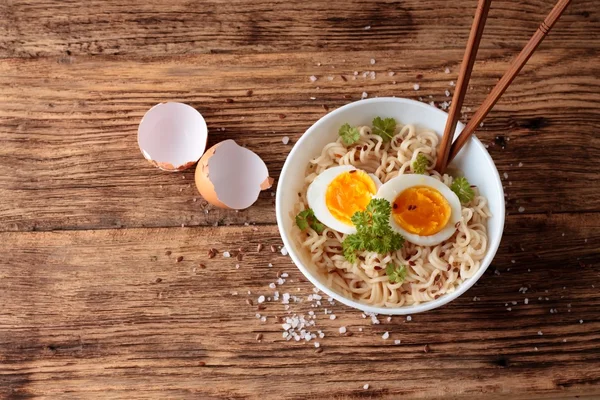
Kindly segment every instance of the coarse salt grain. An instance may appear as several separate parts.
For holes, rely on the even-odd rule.
[[[290,138],[286,136],[285,135],[282,139],[282,143],[284,144],[288,144],[290,140]]]
[[[224,252],[223,253],[223,257],[227,258],[231,257],[231,256],[230,252],[226,251]]]
[[[313,76],[309,76],[311,77],[309,78],[311,82],[313,82],[317,81],[318,78],[316,76],[312,75]]]
[[[273,266],[272,263],[269,263],[268,266],[270,268],[274,267]]]
[[[319,348],[320,347],[320,343],[319,342],[315,342],[314,345],[315,348]]]
[[[332,314],[330,316],[330,320],[335,320],[336,319],[336,315]]]
[[[397,345],[401,344],[401,340],[397,339],[395,341],[394,339],[394,344]]]
[[[370,24],[369,26],[366,26],[362,29],[367,30],[371,29],[371,28]]]
[[[454,81],[450,81],[449,84],[449,86],[454,87],[455,86],[455,82]]]
[[[518,212],[519,212],[521,213],[525,211],[525,208],[522,206],[518,208]]]
[[[364,390],[368,390],[369,388],[369,384],[365,384],[363,387]]]
[[[584,321],[581,319],[579,321],[580,324],[583,324]]]
[[[420,89],[420,85],[418,84],[414,84],[413,87],[414,90],[417,91]]]
[[[503,175],[506,180],[508,178],[508,174],[505,172],[504,171]]]
[[[450,93],[449,90],[445,90],[445,95],[446,97],[450,97]]]
[[[528,305],[527,304],[529,303],[529,299],[527,298],[524,299],[524,304]]]
[[[376,61],[373,57],[371,60],[370,58],[370,64],[373,65],[377,62]]]
[[[269,288],[274,289],[276,289],[276,287],[275,283],[270,283],[269,286]]]
[[[536,333],[541,336],[542,334],[543,336],[543,332],[541,330]]]
[[[523,165],[523,163],[521,162],[519,162],[518,167],[522,167]]]
[[[409,322],[413,319],[412,318],[410,315],[406,317],[406,321]]]
[[[448,74],[450,73],[450,69],[446,67],[444,71],[447,75]]]
[[[265,296],[261,295],[262,296],[259,296],[258,300],[257,298],[258,303],[263,303],[265,300]]]
[[[339,333],[342,334],[346,333],[347,332],[346,327],[343,326],[339,328]]]
[[[368,96],[367,92],[363,92],[361,96],[361,99],[366,99]]]

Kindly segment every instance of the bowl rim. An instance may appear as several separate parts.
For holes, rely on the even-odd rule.
[[[486,254],[481,266],[474,276],[468,279],[457,287],[455,291],[442,295],[437,299],[416,305],[389,308],[371,306],[348,298],[334,291],[319,281],[307,268],[296,253],[293,244],[284,231],[284,217],[281,210],[283,206],[282,199],[282,185],[278,185],[276,196],[276,216],[278,228],[284,245],[295,265],[310,282],[321,291],[338,301],[348,306],[364,312],[387,315],[403,315],[414,314],[438,308],[454,300],[463,294],[479,280],[492,262],[499,247],[504,230],[505,218],[505,208],[504,193],[499,173],[491,157],[479,139],[474,134],[470,140],[471,145],[483,151],[485,161],[491,169],[494,177],[494,183],[499,191],[502,211],[498,216],[500,225],[500,233],[498,239],[493,243],[489,242]],[[392,102],[401,105],[409,104],[425,109],[429,112],[448,115],[446,112],[422,102],[406,98],[386,97],[379,97],[356,101],[345,105],[323,116],[307,129],[294,146],[286,158],[280,174],[280,179],[286,175],[290,166],[289,161],[295,153],[299,152],[304,142],[309,140],[311,133],[318,130],[320,125],[325,121],[334,118],[344,111],[371,103],[383,103]],[[460,130],[464,129],[464,124],[458,122],[457,126]]]

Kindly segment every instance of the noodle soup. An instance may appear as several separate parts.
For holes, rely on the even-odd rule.
[[[350,104],[327,115],[310,128],[292,150],[282,172],[277,193],[277,218],[284,243],[296,265],[317,287],[341,302],[364,311],[394,314],[408,314],[435,308],[452,300],[468,289],[484,273],[499,246],[504,220],[503,194],[498,173],[481,143],[475,138],[462,150],[447,173],[442,175],[432,169],[436,161],[436,150],[447,114],[421,103],[404,99],[378,98]],[[376,235],[376,243],[370,248],[361,241],[366,229],[360,225],[366,219],[375,219],[378,207],[386,207],[390,225]],[[372,125],[379,115],[388,123],[387,137],[380,126]],[[371,196],[372,211],[360,211],[368,201],[363,196]],[[355,226],[347,221],[353,212],[364,218],[351,221],[360,224]],[[460,199],[454,193],[464,194],[460,190],[472,191],[472,196]],[[349,199],[357,200],[352,207],[342,204]],[[348,133],[348,137],[341,137],[344,125]]]

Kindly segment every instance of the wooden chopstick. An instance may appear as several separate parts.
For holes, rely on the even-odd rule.
[[[490,8],[491,0],[479,0],[478,4],[460,69],[456,87],[452,100],[442,140],[439,146],[436,168],[442,175],[446,168],[452,142],[462,106],[466,93],[468,85],[487,17]]]
[[[461,133],[451,147],[447,163],[450,163],[478,127],[523,67],[571,2],[571,0],[559,0],[557,3],[519,54],[511,64],[509,68],[484,101],[474,114]]]

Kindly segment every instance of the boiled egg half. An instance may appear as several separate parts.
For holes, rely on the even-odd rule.
[[[364,211],[381,186],[380,180],[374,175],[351,166],[336,166],[328,169],[319,174],[310,185],[307,191],[307,200],[310,207],[319,221],[331,229],[348,234],[356,233],[356,228],[352,223],[351,218],[355,212]]]
[[[412,174],[408,175],[401,175],[392,179],[381,186],[376,197],[388,200],[392,206],[390,221],[391,228],[404,236],[407,241],[422,246],[434,246],[450,238],[456,230],[456,224],[461,220],[461,209],[460,200],[450,188],[440,181],[425,175]]]

